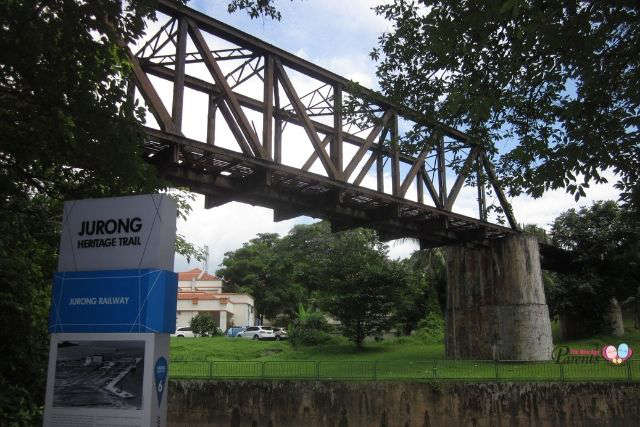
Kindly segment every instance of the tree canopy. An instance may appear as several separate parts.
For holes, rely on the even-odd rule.
[[[538,198],[547,189],[564,188],[579,199],[592,182],[604,183],[603,170],[614,170],[623,201],[640,205],[640,145],[638,137],[640,118],[640,4],[634,0],[603,2],[571,0],[424,0],[416,1],[394,0],[386,4],[375,7],[375,11],[393,23],[393,29],[379,37],[379,46],[373,50],[372,57],[379,60],[377,74],[384,93],[428,115],[465,130],[497,157],[500,174],[513,196],[523,191]]]
[[[571,252],[571,271],[560,273],[544,272],[545,290],[552,317],[563,316],[569,324],[574,337],[585,336],[607,329],[606,315],[609,311],[610,298],[615,298],[620,302],[637,295],[640,285],[640,223],[635,215],[627,208],[618,206],[614,201],[595,202],[593,206],[567,210],[555,219],[550,235],[553,244]]]
[[[437,311],[441,316],[437,293],[444,291],[442,255],[423,253],[410,261],[392,261],[387,256],[388,249],[372,230],[358,229],[333,234],[327,221],[310,225],[297,225],[285,236],[281,238],[274,234],[262,234],[246,243],[236,251],[226,253],[221,268],[216,273],[224,278],[225,291],[246,292],[254,296],[257,313],[272,319],[284,315],[283,321],[295,319],[301,306],[322,309],[340,322],[343,334],[360,346],[366,336],[376,336],[395,327],[400,333],[409,334],[430,311]]]
[[[155,0],[95,0],[90,1],[58,0],[51,1],[19,0],[0,2],[0,285],[3,355],[0,368],[0,425],[38,425],[42,407],[48,342],[46,328],[52,276],[55,271],[63,200],[163,191],[168,186],[156,174],[154,168],[143,160],[142,152],[144,109],[127,101],[126,92],[130,69],[126,54],[116,41],[133,42],[143,35],[145,19],[154,19]],[[198,248],[179,238],[176,247],[181,253],[199,256]],[[267,2],[255,0],[244,3],[268,15]],[[188,213],[188,199],[178,199],[182,214]]]

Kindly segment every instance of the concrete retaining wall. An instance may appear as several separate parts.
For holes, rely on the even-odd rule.
[[[178,427],[222,426],[229,427],[371,427],[492,426],[557,426],[572,425],[605,426],[640,426],[640,384],[610,383],[434,383],[382,382],[230,381],[171,381],[169,392],[169,426]]]

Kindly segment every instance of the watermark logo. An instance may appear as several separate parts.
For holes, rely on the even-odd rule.
[[[608,345],[603,348],[601,353],[603,358],[615,365],[621,364],[632,356],[633,352],[631,348],[625,343],[620,343],[617,349],[612,345]]]
[[[552,359],[557,363],[584,364],[591,364],[599,362],[603,358],[607,361],[615,365],[620,365],[631,357],[633,352],[630,346],[625,343],[620,343],[617,348],[613,345],[607,345],[600,349],[596,348],[585,348],[581,349],[571,348],[565,345],[554,348]]]
[[[602,353],[597,349],[580,349],[570,348],[567,346],[557,346],[553,352],[553,360],[557,363],[564,363],[589,364],[599,362]]]

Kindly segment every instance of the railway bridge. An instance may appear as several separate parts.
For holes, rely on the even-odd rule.
[[[323,68],[199,12],[168,0],[158,1],[158,27],[138,48],[127,47],[133,71],[129,96],[142,98],[157,123],[146,127],[145,157],[170,181],[205,196],[205,208],[213,208],[234,200],[273,209],[275,222],[305,215],[329,220],[334,231],[364,226],[377,230],[382,239],[415,238],[422,248],[446,247],[448,263],[447,356],[455,358],[493,358],[523,360],[550,360],[552,347],[550,324],[542,284],[538,246],[535,239],[522,235],[486,149],[466,133],[446,125]],[[496,202],[487,206],[488,195]],[[475,208],[467,202],[474,199]]]

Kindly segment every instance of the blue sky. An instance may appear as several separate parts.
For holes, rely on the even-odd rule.
[[[283,14],[280,22],[261,18],[252,20],[243,12],[227,14],[227,1],[192,1],[189,6],[332,71],[359,82],[368,87],[376,89],[375,64],[367,55],[377,42],[380,33],[391,28],[389,24],[375,14],[370,8],[379,2],[362,0],[325,0],[321,1],[279,0],[277,4]],[[197,245],[208,245],[210,253],[209,272],[215,272],[225,252],[236,249],[258,233],[273,232],[284,234],[296,223],[315,221],[307,216],[274,224],[271,210],[233,202],[211,210],[203,210],[203,198],[198,196],[194,204],[194,210],[187,222],[179,221],[177,230]],[[568,208],[589,205],[595,200],[616,199],[618,194],[611,184],[592,186],[586,197],[576,204],[571,196],[561,191],[552,191],[537,201],[525,196],[511,200],[517,220],[522,223],[533,223],[546,228],[557,215]],[[475,187],[460,193],[457,210],[464,214],[475,210]],[[390,242],[390,255],[395,258],[408,256],[418,245],[413,242]],[[176,272],[203,265],[193,262],[189,265],[184,258],[177,256],[175,266]],[[185,115],[197,116],[202,113],[194,100],[185,104]],[[605,174],[613,184],[613,174]],[[190,112],[188,105],[194,106]]]

